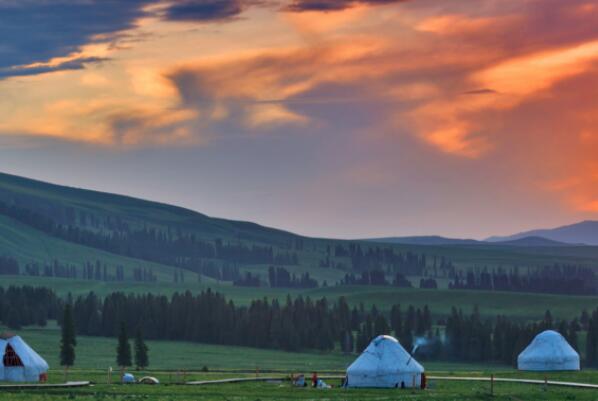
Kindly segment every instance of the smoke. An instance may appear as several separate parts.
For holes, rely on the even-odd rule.
[[[412,355],[416,352],[419,347],[428,345],[430,342],[430,340],[424,337],[417,337],[414,339],[413,346],[411,353]]]

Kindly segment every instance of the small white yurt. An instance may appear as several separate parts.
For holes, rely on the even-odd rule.
[[[561,371],[580,370],[580,359],[579,354],[575,351],[561,334],[552,330],[547,330],[537,335],[524,351],[518,357],[518,369],[529,371]]]
[[[2,334],[0,337],[0,350],[3,356],[0,368],[0,381],[23,382],[32,382],[45,381],[47,377],[47,372],[49,367],[46,361],[24,342],[20,336],[9,334]]]
[[[382,335],[375,338],[357,359],[348,367],[345,386],[350,387],[371,387],[398,388],[425,387],[425,380],[424,369],[400,344],[393,336]]]

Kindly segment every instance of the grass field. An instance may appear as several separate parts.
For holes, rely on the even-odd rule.
[[[244,347],[218,345],[173,341],[146,341],[149,348],[150,368],[154,371],[175,371],[180,370],[199,371],[205,368],[209,371],[254,371],[299,372],[310,372],[314,370],[330,372],[343,372],[358,355],[336,352],[290,352]],[[80,370],[95,370],[106,371],[110,366],[115,367],[117,338],[78,336],[77,340],[75,369]],[[59,364],[59,352],[60,328],[52,321],[47,327],[28,327],[18,331],[19,335],[47,361],[51,368],[57,368]],[[506,374],[513,371],[510,366],[486,363],[482,364],[443,362],[426,362],[425,366],[429,369],[446,374],[465,371],[478,375],[491,372]],[[598,372],[592,371],[592,382],[598,383]],[[587,374],[583,372],[572,375]],[[590,380],[587,376],[584,381]],[[0,331],[5,329],[0,327]]]
[[[494,396],[490,396],[490,384],[483,382],[459,382],[431,380],[429,389],[423,390],[369,389],[348,389],[338,388],[339,380],[328,380],[336,388],[328,389],[294,388],[286,381],[277,381],[254,383],[223,384],[204,386],[194,386],[170,384],[165,373],[156,374],[163,384],[157,386],[108,384],[95,372],[81,372],[77,376],[96,379],[94,386],[76,389],[15,390],[11,391],[3,390],[0,394],[0,400],[28,401],[49,400],[150,400],[155,401],[188,400],[225,400],[246,401],[269,400],[391,400],[405,399],[419,401],[428,400],[439,401],[470,400],[529,401],[533,400],[560,401],[566,400],[589,401],[596,401],[596,390],[549,387],[545,389],[543,385],[508,383],[494,383]],[[550,379],[572,379],[580,381],[587,378],[588,374],[568,375],[562,376],[557,374]],[[198,374],[194,378],[211,379],[222,377],[222,375]],[[522,373],[519,377],[531,377]]]
[[[254,370],[255,368],[283,370],[309,370],[316,368],[328,370],[343,370],[354,357],[337,353],[320,354],[298,353],[292,353],[243,347],[223,346],[183,342],[159,341],[148,341],[150,362],[152,368],[162,370],[175,370],[180,369],[199,370],[205,366],[211,369],[246,369]],[[105,369],[115,365],[116,351],[116,339],[112,338],[79,336],[76,351],[77,357],[75,367],[89,369]],[[46,328],[26,328],[18,332],[28,343],[54,367],[59,366],[58,354],[60,335],[59,329],[53,323]]]
[[[598,391],[550,387],[546,390],[540,385],[495,383],[495,397],[490,397],[488,382],[457,382],[432,380],[428,390],[329,389],[293,388],[285,381],[273,382],[213,385],[203,387],[177,385],[180,381],[209,380],[237,377],[271,376],[285,378],[291,373],[309,373],[315,371],[325,374],[341,375],[356,356],[337,353],[296,353],[248,348],[165,341],[148,341],[151,368],[144,372],[130,371],[138,377],[149,375],[157,377],[162,384],[158,386],[130,385],[113,384],[118,380],[118,369],[111,375],[112,384],[108,384],[108,367],[115,367],[116,339],[78,336],[76,366],[70,370],[68,379],[92,381],[95,386],[77,389],[0,390],[0,400],[30,401],[55,400],[164,400],[234,400],[238,401],[277,400],[393,400],[399,399],[444,401],[455,400],[576,400],[581,401],[598,399]],[[423,362],[428,375],[478,377],[493,374],[497,377],[544,380],[545,374],[519,372],[505,365]],[[58,364],[59,331],[54,323],[44,328],[29,327],[18,332],[52,366],[49,375],[50,383],[64,382],[64,374]],[[593,369],[579,372],[557,372],[546,375],[549,380],[570,381],[598,384],[598,372]],[[341,383],[338,379],[329,379],[328,383],[336,387]]]

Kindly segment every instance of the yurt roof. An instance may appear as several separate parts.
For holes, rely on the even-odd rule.
[[[375,338],[355,361],[348,368],[349,371],[366,371],[370,370],[396,372],[423,372],[424,368],[402,347],[398,340],[393,337],[386,335],[382,335]]]
[[[520,368],[526,368],[526,366],[532,366],[538,368],[544,364],[548,370],[557,370],[561,367],[568,369],[571,365],[571,363],[579,365],[579,355],[561,334],[552,330],[547,330],[537,335],[518,357],[518,363]]]

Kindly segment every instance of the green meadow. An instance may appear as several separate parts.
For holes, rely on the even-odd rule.
[[[455,400],[490,400],[519,401],[535,400],[558,401],[565,400],[588,401],[597,399],[596,390],[555,387],[542,385],[495,382],[494,395],[490,396],[490,384],[486,382],[463,382],[431,379],[429,388],[425,390],[369,389],[341,389],[339,377],[356,356],[337,353],[296,353],[248,348],[165,341],[148,341],[151,367],[144,371],[128,370],[138,378],[147,375],[157,377],[161,384],[154,386],[136,384],[124,385],[118,383],[119,370],[115,368],[116,339],[78,336],[76,365],[68,372],[68,380],[94,382],[90,387],[67,389],[54,389],[0,390],[0,400],[20,401],[71,400],[91,401],[100,400],[151,400],[159,401],[182,400],[230,400],[245,401],[268,400],[393,400],[399,399],[444,401]],[[428,376],[483,377],[493,376],[507,378],[566,381],[598,384],[598,371],[535,373],[519,372],[505,365],[493,365],[435,362],[423,361]],[[43,328],[31,327],[22,330],[18,333],[48,361],[51,367],[49,374],[49,383],[59,383],[65,380],[64,371],[58,366],[59,330],[55,323]],[[314,371],[335,377],[326,380],[333,389],[294,388],[285,379],[292,373],[309,373]],[[217,384],[202,386],[182,385],[186,381],[223,379],[239,377],[272,377],[278,380],[263,382]],[[110,375],[108,367],[114,368]]]
[[[336,388],[328,389],[294,388],[288,382],[272,381],[273,382],[211,385],[207,386],[163,385],[152,386],[144,385],[115,385],[99,384],[89,387],[74,389],[25,390],[17,391],[1,391],[0,399],[13,401],[78,400],[82,401],[103,400],[127,401],[136,400],[168,401],[215,400],[245,401],[272,400],[324,400],[329,401],[368,400],[387,401],[405,399],[417,401],[489,400],[506,401],[561,401],[565,400],[596,401],[596,390],[562,388],[550,387],[546,389],[541,385],[506,383],[495,384],[493,395],[491,397],[488,383],[464,382],[432,381],[431,388],[424,390],[369,389],[348,389]]]

